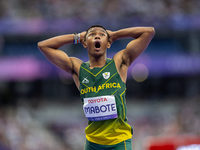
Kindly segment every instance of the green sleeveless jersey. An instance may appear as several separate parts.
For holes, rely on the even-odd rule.
[[[112,59],[107,59],[106,63],[103,67],[90,69],[89,66],[89,62],[82,63],[80,68],[79,75],[80,86],[79,88],[81,97],[83,104],[83,106],[87,99],[89,103],[98,103],[106,101],[111,97],[111,99],[115,99],[111,102],[115,101],[113,104],[107,103],[104,105],[99,106],[85,107],[85,113],[91,113],[98,114],[101,110],[104,114],[105,110],[110,111],[112,110],[115,111],[115,105],[116,107],[116,111],[117,115],[113,118],[110,119],[108,118],[104,120],[89,120],[88,125],[85,130],[87,140],[94,143],[105,145],[113,145],[119,143],[132,137],[132,127],[127,123],[126,112],[126,101],[125,97],[126,87],[125,83],[122,81],[120,76],[117,71],[114,60]]]

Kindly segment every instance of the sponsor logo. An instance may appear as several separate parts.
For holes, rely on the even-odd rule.
[[[83,79],[82,83],[89,83],[89,79],[88,81],[87,77]]]
[[[95,99],[90,99],[89,98],[88,103],[98,103],[107,101],[107,99],[105,98],[99,98]]]
[[[101,75],[103,75],[104,79],[108,79],[110,76],[110,72],[105,72]]]

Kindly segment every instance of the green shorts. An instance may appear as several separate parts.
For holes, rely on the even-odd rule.
[[[132,150],[132,140],[130,139],[127,140],[117,144],[113,145],[102,145],[90,142],[86,139],[85,148],[84,150]]]

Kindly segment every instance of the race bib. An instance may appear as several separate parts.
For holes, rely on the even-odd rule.
[[[87,98],[84,98],[84,103],[83,108],[85,115],[86,116],[88,120],[93,121],[98,121],[111,119],[116,118],[118,117],[117,113],[117,109],[114,95],[110,95],[112,96],[103,96]]]

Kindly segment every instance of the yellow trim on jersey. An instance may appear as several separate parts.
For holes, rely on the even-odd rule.
[[[114,91],[111,95],[114,95],[119,89],[118,87],[118,89]]]
[[[126,142],[124,140],[125,150],[127,150],[126,146]]]
[[[81,66],[81,68],[85,70],[91,74],[95,77],[106,68],[109,64],[113,62],[115,60],[113,60],[110,62],[99,71],[96,75],[91,72],[87,69]]]
[[[125,113],[124,104],[123,100],[122,95],[125,93],[126,89],[123,91],[124,92],[120,94],[121,100],[123,107],[124,118],[123,118],[125,121]]]

